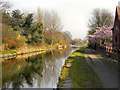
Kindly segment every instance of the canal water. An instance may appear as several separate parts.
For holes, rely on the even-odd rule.
[[[59,75],[60,77],[61,70],[65,62],[65,59],[67,59],[71,53],[76,49],[74,48],[65,48],[67,49],[57,50],[49,51],[49,52],[42,54],[32,55],[28,57],[26,54],[26,56],[24,55],[18,56],[11,59],[6,59],[2,64],[2,87],[5,88],[57,88],[57,84],[59,80]]]

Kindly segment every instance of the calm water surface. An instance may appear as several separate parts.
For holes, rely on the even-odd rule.
[[[64,66],[65,61],[74,50],[73,48],[66,48],[68,49],[60,50],[56,50],[47,52],[47,53],[35,55],[32,55],[28,57],[28,55],[26,55],[18,56],[12,59],[6,60],[2,63],[2,87],[5,88],[57,88],[57,84],[59,80],[59,78],[61,71],[63,64]]]

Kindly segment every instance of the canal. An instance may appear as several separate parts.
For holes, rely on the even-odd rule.
[[[2,64],[2,87],[5,88],[57,88],[57,84],[59,80],[59,77],[61,73],[61,70],[65,62],[65,58],[66,60],[70,55],[76,48],[72,48],[70,47],[65,49],[59,50],[53,50],[46,53],[40,54],[35,54],[30,56],[26,55],[20,55],[11,59],[6,59]]]

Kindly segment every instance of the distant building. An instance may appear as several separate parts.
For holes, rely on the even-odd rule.
[[[112,31],[113,33],[113,49],[120,50],[120,6],[117,6],[116,8],[116,12],[114,24]]]

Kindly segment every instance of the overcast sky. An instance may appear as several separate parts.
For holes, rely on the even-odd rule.
[[[113,14],[114,16],[116,8],[117,4],[118,6],[118,1],[120,0],[9,0],[9,3],[10,1],[12,5],[13,3],[13,9],[27,10],[31,10],[33,11],[37,10],[37,7],[39,7],[44,10],[45,9],[51,10],[54,9],[59,15],[62,21],[62,23],[64,26],[63,31],[70,31],[72,34],[73,38],[79,38],[84,39],[86,37],[88,29],[87,25],[88,21],[91,16],[91,13],[93,9],[98,8],[102,8],[109,9]]]

